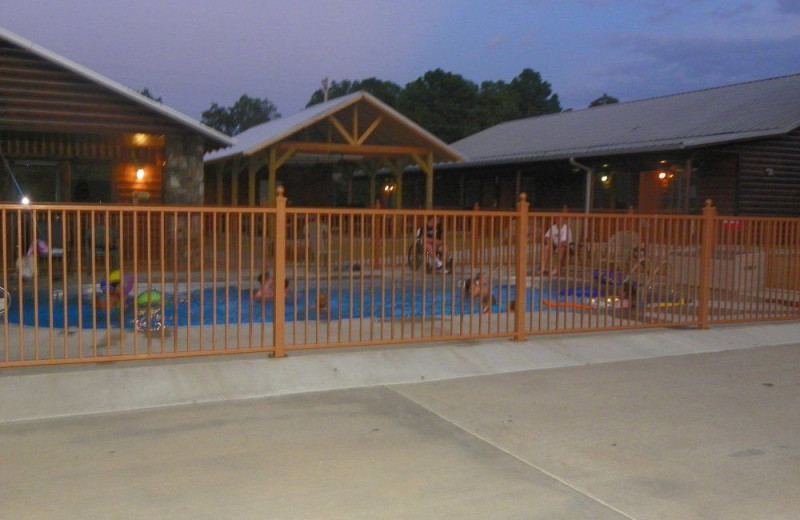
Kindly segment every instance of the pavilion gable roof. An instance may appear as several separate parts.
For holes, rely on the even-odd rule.
[[[404,146],[429,149],[434,155],[434,160],[440,162],[462,161],[463,157],[438,138],[398,112],[368,93],[361,91],[311,106],[292,115],[276,119],[251,128],[237,135],[235,146],[205,154],[205,162],[226,160],[238,156],[252,156],[288,139],[320,143],[351,144],[355,150],[359,145],[394,146]],[[361,135],[350,135],[351,139],[364,139],[361,143],[351,143],[342,135],[356,127]],[[342,132],[337,131],[336,127],[342,128]]]

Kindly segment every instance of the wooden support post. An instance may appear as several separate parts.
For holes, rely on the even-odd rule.
[[[369,191],[368,205],[374,203],[376,199],[376,195],[375,174],[374,167],[373,169],[371,165],[365,168],[367,170]]]
[[[256,206],[257,195],[256,176],[258,168],[258,163],[257,156],[250,156],[248,162],[248,205],[252,207]]]
[[[231,187],[230,185],[231,193],[231,206],[239,206],[239,178],[240,168],[241,164],[239,159],[234,159],[232,163],[231,180]]]
[[[424,171],[426,180],[425,195],[425,209],[432,209],[433,207],[434,174],[433,167],[433,154],[429,153],[422,169]]]
[[[218,165],[215,167],[216,173],[216,198],[215,198],[217,206],[222,206],[224,203],[224,178],[223,180],[225,167],[224,163]]]
[[[275,227],[274,240],[275,261],[274,266],[274,302],[273,333],[274,357],[285,357],[285,305],[286,293],[285,289],[286,271],[286,198],[284,194],[284,187],[277,187]]]
[[[267,199],[267,203],[268,207],[276,207],[276,195],[277,173],[278,166],[277,162],[276,149],[274,146],[269,149],[268,166],[268,176]]]
[[[525,326],[527,283],[528,218],[529,206],[526,193],[520,193],[517,205],[517,217],[518,222],[515,240],[516,250],[516,296],[514,312],[515,316],[515,331],[514,340],[519,341],[526,339],[525,330]]]
[[[711,301],[712,256],[715,245],[715,233],[716,217],[717,213],[710,199],[706,199],[704,208],[703,208],[701,233],[700,277],[699,282],[698,307],[699,328],[704,330],[709,328],[709,309]]]

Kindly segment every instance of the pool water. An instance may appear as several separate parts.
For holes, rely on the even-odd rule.
[[[461,288],[448,284],[444,287],[429,287],[424,292],[418,287],[414,290],[410,287],[358,287],[298,288],[295,294],[286,299],[285,321],[326,320],[370,318],[407,318],[412,317],[471,314],[483,312],[480,304],[464,296]],[[161,305],[152,306],[151,318],[168,327],[192,325],[231,324],[272,322],[274,314],[274,302],[254,300],[250,289],[228,286],[215,289],[198,290],[176,295],[163,294]],[[8,311],[8,322],[32,326],[62,328],[93,328],[120,327],[121,321],[126,328],[137,328],[148,309],[141,305],[135,308],[132,295],[125,301],[123,317],[118,307],[107,313],[104,309],[94,308],[90,296],[76,295],[51,299],[49,294],[41,292],[36,300],[32,292],[24,292],[20,313],[20,299],[12,295]],[[509,289],[514,292],[514,286],[494,287],[492,312],[505,312]],[[537,288],[527,290],[525,310],[538,310],[541,297]],[[318,296],[324,293],[329,302],[326,309],[317,308]],[[38,322],[34,311],[38,307]]]

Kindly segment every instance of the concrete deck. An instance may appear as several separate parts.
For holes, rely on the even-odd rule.
[[[0,371],[0,501],[5,519],[174,518],[457,518],[594,519],[795,518],[800,508],[800,413],[800,323],[789,323],[720,327],[709,330],[661,330],[532,338],[526,342],[493,341],[297,354],[285,359],[242,358]]]

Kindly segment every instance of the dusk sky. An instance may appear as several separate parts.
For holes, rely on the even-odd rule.
[[[243,94],[270,99],[284,116],[302,109],[324,76],[334,80],[374,77],[403,85],[438,67],[478,83],[485,80],[510,80],[526,68],[537,70],[559,96],[563,108],[583,108],[604,93],[626,101],[800,72],[800,0],[403,0],[272,1],[268,0],[140,0],[132,3],[115,0],[50,1],[44,0],[0,0],[0,26],[124,85],[140,90],[146,87],[169,106],[197,119],[213,102],[229,107]]]

